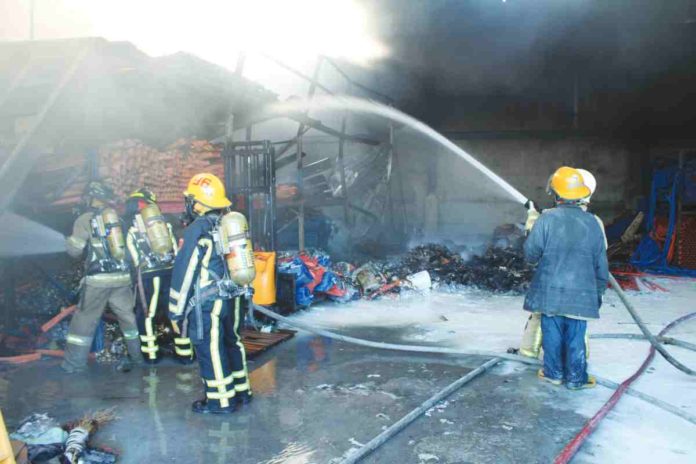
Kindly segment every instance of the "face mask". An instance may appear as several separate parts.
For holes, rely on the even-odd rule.
[[[194,196],[186,196],[185,199],[185,214],[187,222],[193,222],[196,216],[196,214],[194,210],[195,201],[193,197]]]

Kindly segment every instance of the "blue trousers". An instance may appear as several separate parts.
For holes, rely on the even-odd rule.
[[[542,333],[542,344],[544,352],[544,376],[551,379],[565,381],[568,386],[581,386],[588,382],[585,333],[587,329],[587,322],[562,316],[552,316],[542,315],[541,325]]]
[[[203,303],[199,321],[195,311],[189,314],[188,326],[187,330],[195,349],[208,402],[224,407],[230,407],[237,393],[251,393],[248,378],[245,350],[239,335],[239,326],[241,322],[240,307],[240,298],[234,301],[217,299]]]

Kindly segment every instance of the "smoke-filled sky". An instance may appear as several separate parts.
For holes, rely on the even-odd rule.
[[[417,114],[425,104],[434,107],[432,98],[504,96],[508,98],[568,102],[576,78],[580,93],[605,92],[638,92],[658,86],[673,90],[675,85],[663,77],[688,75],[696,66],[696,0],[681,0],[291,0],[35,0],[35,38],[42,39],[81,36],[101,36],[111,40],[127,40],[154,56],[184,51],[234,70],[239,50],[249,51],[245,74],[284,97],[297,93],[299,81],[260,55],[271,54],[311,75],[318,53],[352,63],[351,73],[366,83],[398,99]],[[19,40],[29,38],[29,0],[0,0],[0,39]],[[673,101],[680,101],[684,96],[674,94]],[[299,87],[306,93],[306,82]]]
[[[244,73],[282,95],[291,92],[283,87],[294,87],[286,73],[259,56],[268,54],[302,70],[311,70],[319,54],[365,66],[386,56],[389,51],[373,32],[373,11],[353,0],[199,0],[195,1],[171,0],[34,0],[34,38],[41,39],[94,36],[133,42],[140,49],[154,57],[184,51],[234,71],[239,51],[247,51],[248,61]],[[0,0],[0,40],[27,40],[30,35],[30,0]]]

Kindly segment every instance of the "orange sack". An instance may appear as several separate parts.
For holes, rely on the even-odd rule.
[[[254,252],[256,275],[252,284],[254,289],[253,303],[259,305],[273,305],[276,301],[276,252]]]

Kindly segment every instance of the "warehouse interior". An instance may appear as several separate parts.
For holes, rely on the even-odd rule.
[[[425,2],[394,0],[202,1],[197,3],[0,0],[0,331],[0,463],[223,463],[518,463],[695,462],[696,312],[696,1],[448,0]],[[568,316],[588,326],[583,346],[587,380],[574,392],[567,367],[559,386],[547,372],[549,336],[542,320],[531,355],[525,351],[531,320],[528,304],[544,262],[528,258],[534,229],[565,206],[553,179],[566,166],[590,193],[567,203],[600,225],[607,278],[599,278],[599,317]],[[85,368],[69,369],[78,320],[87,310],[91,276],[120,273],[127,277],[128,311],[138,326],[133,340],[117,301],[106,300],[86,338]],[[145,206],[156,205],[156,219],[165,227],[167,265],[148,277],[154,249]],[[231,360],[241,349],[245,380],[217,372],[216,342]],[[207,274],[212,259],[219,259],[224,273],[211,300],[202,298],[201,269]],[[206,245],[186,243],[193,227],[211,211],[220,214]],[[219,179],[224,206],[196,210],[196,186],[206,195],[211,181]],[[82,216],[93,213],[84,252],[69,253]],[[247,225],[225,237],[224,218],[237,212]],[[128,240],[140,232],[149,245],[139,261]],[[230,313],[203,312],[212,322],[193,321],[213,299]],[[593,232],[587,230],[569,247],[577,255]],[[248,281],[235,275],[248,253]],[[181,358],[183,338],[191,342],[190,359]],[[93,247],[105,249],[94,272]],[[568,292],[562,302],[570,307],[581,299]],[[232,407],[220,396],[231,382]],[[211,254],[191,267],[203,245]],[[192,336],[198,323],[211,333]],[[557,275],[574,265],[560,264]]]

